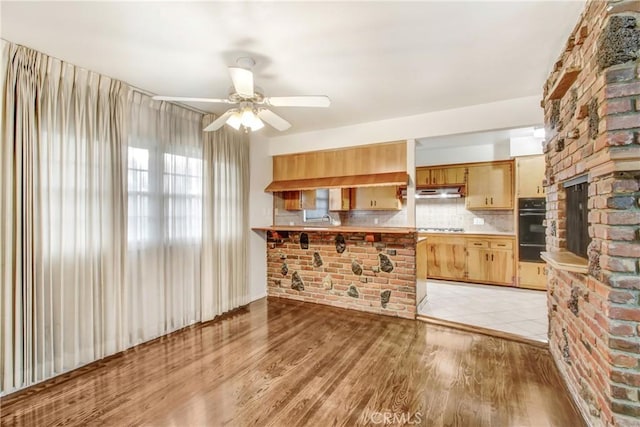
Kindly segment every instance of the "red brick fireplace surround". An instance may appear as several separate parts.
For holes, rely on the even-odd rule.
[[[267,248],[267,262],[268,296],[280,297],[393,316],[414,319],[416,312],[416,285],[415,252],[417,236],[415,232],[397,233],[362,233],[331,231],[282,231],[268,233]]]
[[[639,270],[640,240],[640,71],[638,58],[640,51],[640,1],[590,1],[545,86],[543,102],[547,135],[545,144],[547,191],[547,251],[558,259],[569,246],[567,231],[575,229],[577,215],[568,212],[566,184],[575,178],[586,177],[588,218],[587,259],[569,266],[549,261],[548,296],[550,323],[550,350],[575,400],[590,424],[613,426],[640,426],[640,309],[639,305],[640,281]]]

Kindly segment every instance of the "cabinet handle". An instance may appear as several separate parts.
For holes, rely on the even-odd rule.
[[[541,193],[540,192],[540,188],[541,187],[537,186],[537,194]]]
[[[495,260],[494,259],[494,255],[492,253],[491,257],[491,261]]]
[[[537,267],[537,274],[540,275],[540,269],[541,268]]]
[[[472,243],[476,246],[480,246],[483,244],[479,243],[475,242],[477,243]]]
[[[485,198],[485,205],[488,205],[488,200],[489,199]]]
[[[486,261],[489,261],[489,257],[488,254],[485,254]]]
[[[374,200],[374,206],[377,206],[377,202],[378,201]]]
[[[493,201],[493,197],[490,198],[491,204],[492,206],[494,202]]]

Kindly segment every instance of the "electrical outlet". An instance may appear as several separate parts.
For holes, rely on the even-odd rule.
[[[378,218],[374,218],[374,224],[377,225],[378,223]]]
[[[485,222],[483,218],[481,218],[475,217],[473,220],[473,224],[476,225],[484,225]]]

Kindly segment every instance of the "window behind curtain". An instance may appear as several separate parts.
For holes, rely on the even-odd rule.
[[[175,242],[199,241],[202,236],[202,198],[203,192],[202,159],[164,152],[157,154],[146,148],[128,147],[128,239],[130,244],[137,243],[142,244],[161,240]]]

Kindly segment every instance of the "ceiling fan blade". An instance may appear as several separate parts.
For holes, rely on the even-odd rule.
[[[234,102],[227,99],[209,98],[182,97],[166,96],[154,96],[151,98],[155,100],[166,101],[189,102],[193,102],[216,103],[224,103],[229,104]]]
[[[327,96],[290,96],[288,97],[271,97],[265,98],[265,102],[269,105],[279,107],[329,107],[331,102]]]
[[[259,118],[273,127],[280,131],[288,130],[291,126],[291,124],[281,117],[269,110],[265,109],[260,109],[257,114]]]
[[[243,68],[235,67],[229,67],[229,70],[234,87],[236,92],[240,95],[247,98],[252,98],[254,95],[254,82],[253,75],[252,71]]]
[[[203,129],[203,131],[214,131],[219,129],[225,124],[227,120],[235,111],[232,109],[227,111],[208,125],[208,126]]]

